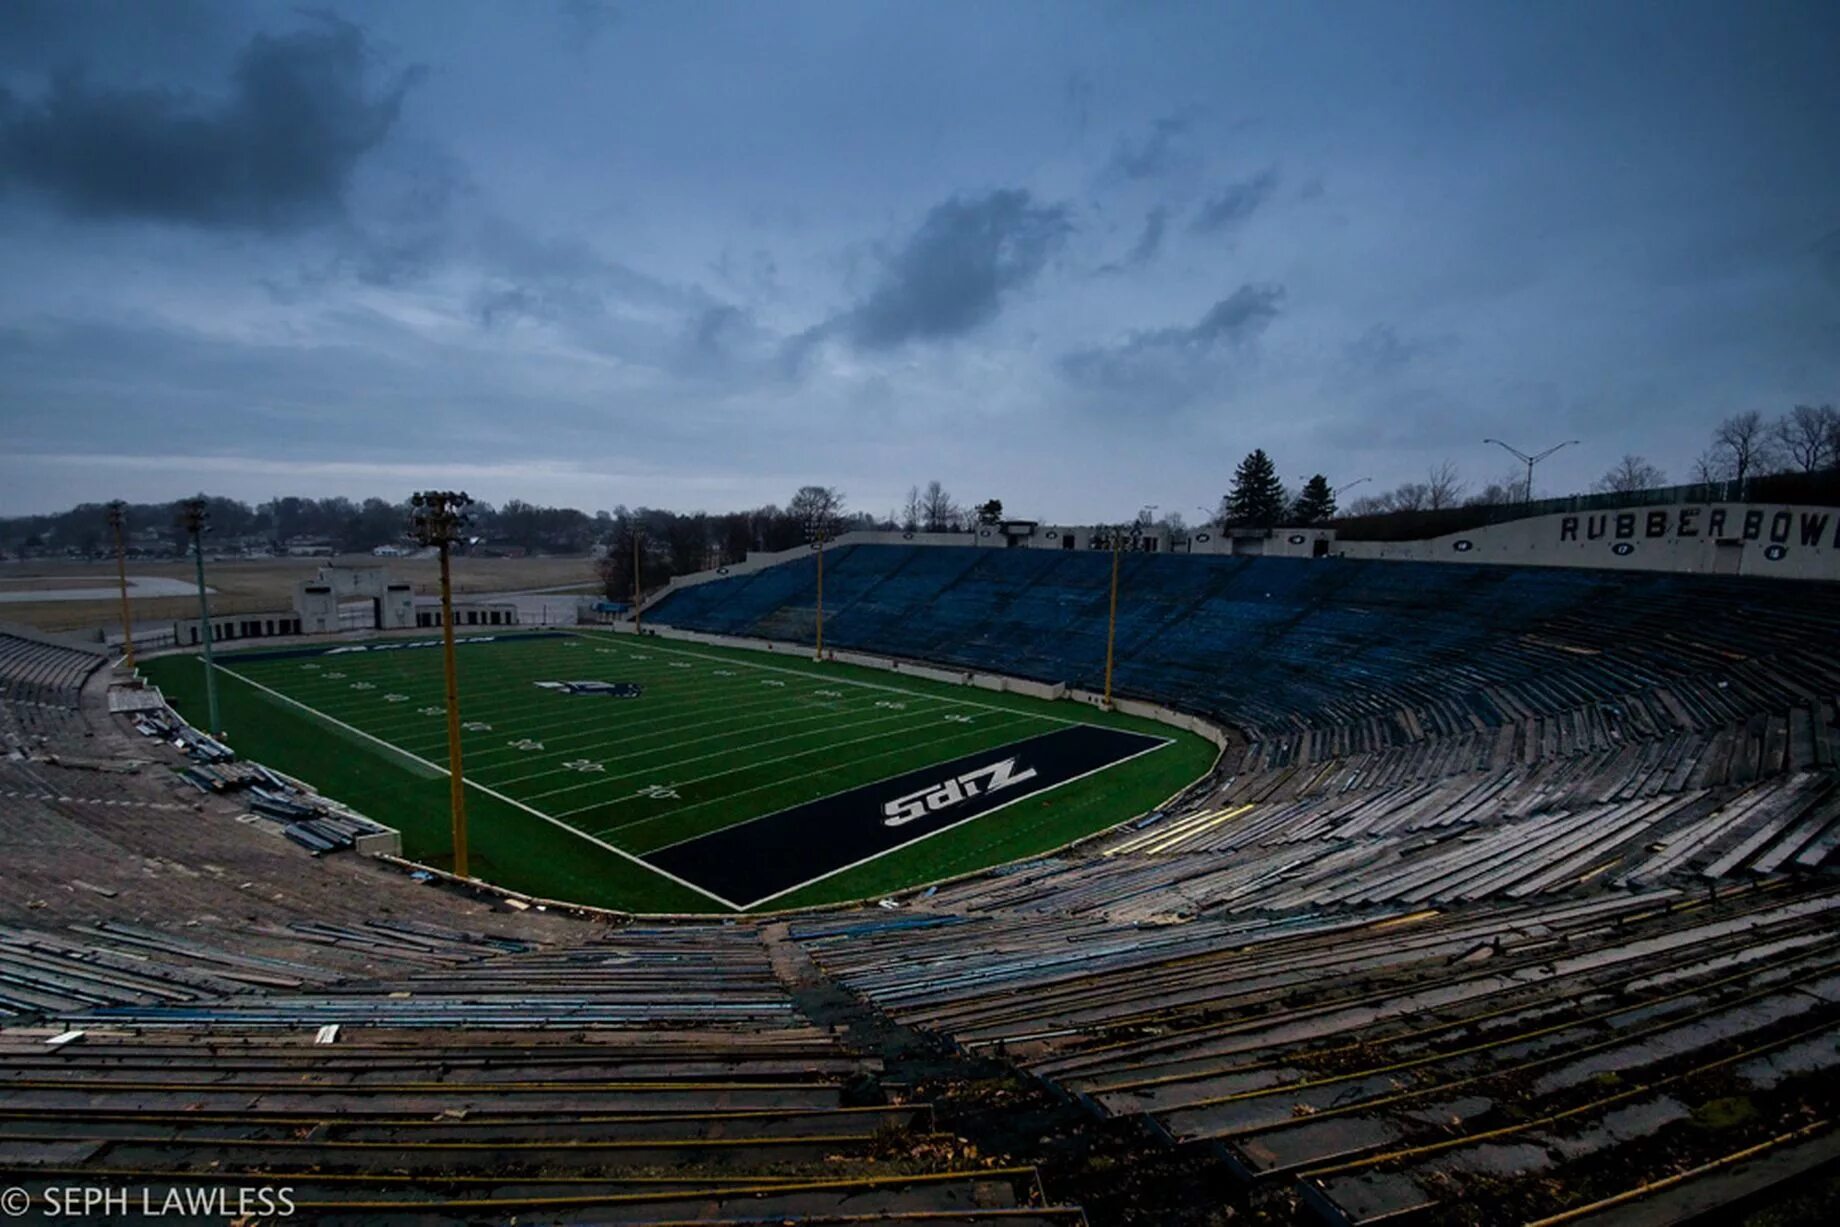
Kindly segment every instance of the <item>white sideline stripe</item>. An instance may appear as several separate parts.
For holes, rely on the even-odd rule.
[[[464,783],[497,800],[513,806],[606,850],[735,911],[743,910],[739,905],[647,862],[638,856],[595,837],[534,808],[467,778]],[[452,776],[449,770],[342,721],[219,664],[217,670],[311,715],[444,775]]]
[[[927,840],[963,825],[986,818],[1011,805],[1042,796],[1066,785],[1116,767],[1175,743],[1173,738],[1161,738],[1152,745],[1131,755],[1105,764],[1050,786],[1012,799],[990,809],[955,822],[902,844],[884,850],[819,875],[806,881],[742,905],[733,905],[744,912],[899,851],[910,849]]]
[[[853,686],[902,694],[911,697],[930,697],[945,702],[986,710],[1014,713],[1022,709],[939,695],[930,695],[926,691],[839,677],[828,678],[830,684]],[[767,665],[683,649],[664,647],[648,641],[646,649],[670,652],[708,661],[811,679],[824,677],[820,672]],[[1052,715],[1040,714],[1037,718],[1060,724],[1108,728],[1112,726]],[[590,642],[595,642],[595,635],[578,631],[564,631]],[[915,680],[938,685],[956,684],[917,676]],[[1047,703],[1052,701],[1023,695],[1033,703]],[[612,634],[603,633],[603,638],[612,639]],[[843,662],[847,667],[864,668]],[[745,649],[726,649],[740,653]]]

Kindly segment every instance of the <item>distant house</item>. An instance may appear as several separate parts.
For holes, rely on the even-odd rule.
[[[284,552],[291,557],[330,557],[336,553],[332,538],[320,536],[298,535],[288,538],[284,543]]]

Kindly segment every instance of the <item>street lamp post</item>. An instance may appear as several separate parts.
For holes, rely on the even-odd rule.
[[[1534,469],[1535,465],[1567,446],[1578,444],[1576,439],[1565,441],[1532,455],[1525,453],[1498,439],[1488,438],[1483,442],[1496,444],[1526,464],[1527,474],[1523,503],[1530,503]]]
[[[132,635],[131,612],[125,569],[125,542],[124,535],[126,502],[118,499],[107,504],[107,521],[112,531],[117,563],[125,653],[123,662],[131,672],[135,667],[134,650]]]
[[[423,547],[434,546],[439,551],[446,708],[448,738],[453,859],[453,873],[462,879],[470,876],[462,755],[450,565],[451,546],[461,539],[469,520],[466,509],[474,502],[465,492],[427,491],[412,495],[411,534]]]
[[[201,627],[201,635],[206,677],[207,706],[210,736],[223,737],[218,700],[213,652],[214,637],[205,578],[201,538],[208,529],[208,503],[202,496],[183,501],[181,505],[181,521],[191,540],[195,563]]]

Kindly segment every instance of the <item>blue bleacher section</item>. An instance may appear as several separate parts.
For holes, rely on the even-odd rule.
[[[1764,694],[1836,693],[1830,646],[1840,622],[1840,595],[1831,586],[1703,576],[1344,560],[1138,555],[1122,564],[1116,690],[1212,715],[1254,734],[1367,720],[1401,722],[1408,736],[1499,725],[1534,713],[1569,710],[1686,681],[1704,682],[1714,698],[1734,683]],[[1097,689],[1102,685],[1111,556],[1097,551],[949,549],[923,546],[853,545],[826,554],[826,644]],[[706,632],[810,643],[815,623],[815,560],[807,558],[672,593],[650,615],[659,623]]]

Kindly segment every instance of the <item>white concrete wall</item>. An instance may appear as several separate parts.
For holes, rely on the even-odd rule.
[[[380,606],[382,618],[382,629],[393,629],[412,628],[416,625],[414,596],[412,585],[393,583],[388,585]]]
[[[300,618],[302,632],[308,634],[332,633],[341,630],[337,590],[313,591],[309,589],[331,589],[331,586],[313,581],[303,581],[296,585],[294,608]]]
[[[1317,542],[1326,542],[1328,551],[1334,553],[1336,533],[1331,527],[1282,527],[1269,530],[1233,530],[1211,526],[1191,531],[1185,552],[1192,554],[1309,558],[1316,556]]]
[[[1667,571],[1813,580],[1840,580],[1840,508],[1744,504],[1679,504],[1606,511],[1550,514],[1417,541],[1395,542],[1338,541],[1332,550],[1340,557],[1570,567],[1634,571]]]

